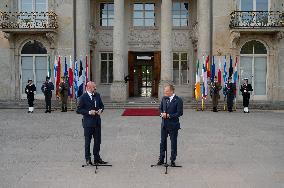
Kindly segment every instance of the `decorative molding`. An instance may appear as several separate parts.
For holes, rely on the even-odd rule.
[[[238,48],[237,47],[240,41],[240,35],[241,37],[240,32],[234,31],[233,30],[230,34],[230,44],[232,49]]]
[[[195,22],[192,27],[192,30],[190,31],[189,38],[191,39],[192,45],[194,50],[196,51],[198,47],[198,22]]]
[[[13,34],[5,32],[3,32],[4,34],[4,38],[8,39],[9,41],[13,38]]]
[[[106,49],[111,48],[112,50],[113,44],[113,31],[111,30],[95,30],[94,37],[95,44],[99,47],[98,48],[102,49]]]
[[[160,43],[160,32],[157,30],[138,30],[130,29],[128,37],[128,42],[131,44],[146,44],[146,45],[150,44],[155,45],[159,45]]]
[[[279,31],[276,35],[276,39],[279,40],[283,39],[284,37],[284,32],[283,31]]]
[[[96,34],[95,27],[93,24],[90,24],[89,29],[89,42],[90,46],[95,46],[97,44],[96,37],[95,38]]]
[[[50,48],[55,48],[55,43],[57,40],[57,34],[54,32],[47,32],[45,35],[47,39],[50,43]]]
[[[172,41],[173,49],[184,50],[188,50],[189,48],[190,34],[188,30],[173,30],[172,35]]]

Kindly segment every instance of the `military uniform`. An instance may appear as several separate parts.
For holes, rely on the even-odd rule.
[[[51,102],[52,94],[52,90],[54,90],[54,86],[52,82],[50,82],[48,76],[45,83],[43,83],[43,84],[41,88],[41,89],[45,96],[46,108],[45,114],[46,113],[48,112],[51,113]]]
[[[241,85],[240,91],[242,92],[243,100],[244,113],[249,113],[248,106],[249,106],[250,92],[251,91],[253,91],[251,84],[245,83]]]
[[[69,84],[65,81],[64,81],[60,83],[59,88],[60,96],[62,103],[62,112],[67,112],[67,104],[68,96]]]
[[[36,86],[32,83],[28,83],[30,84],[26,85],[25,90],[26,95],[27,93],[27,97],[29,108],[28,113],[33,113],[34,107],[34,94],[36,91]],[[29,81],[31,81],[30,79]]]
[[[233,101],[235,97],[235,93],[236,87],[234,83],[229,82],[228,84],[227,82],[226,89],[227,103],[227,107],[229,112],[232,112],[233,105]]]
[[[219,91],[220,91],[222,87],[220,83],[217,81],[215,81],[211,83],[210,88],[210,95],[212,99],[213,107],[213,111],[216,112],[217,112],[218,102],[220,98],[220,96]]]

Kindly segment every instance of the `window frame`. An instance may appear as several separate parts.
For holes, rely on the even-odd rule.
[[[35,11],[36,7],[36,0],[31,0],[32,2],[32,12],[36,12],[36,9]],[[22,0],[18,0],[18,8],[19,12],[22,12]],[[44,12],[47,12],[48,10],[48,0],[45,0],[46,7]]]
[[[180,85],[178,86],[185,85],[189,84],[189,63],[188,65],[189,61],[189,53],[187,52],[181,51],[177,51],[179,52],[173,52],[172,55],[172,64],[173,62],[172,68],[174,71],[174,62],[178,62],[178,83],[173,83],[176,85]],[[184,61],[188,62],[187,63],[186,76],[186,83],[182,83],[181,80],[181,71],[182,73],[181,63]],[[174,60],[174,54],[178,54],[179,59],[178,60]],[[184,60],[181,59],[182,54],[186,54],[186,58],[188,59]],[[174,78],[174,75],[172,75],[172,78]]]
[[[173,4],[175,3],[179,3],[179,4],[183,3],[187,3],[188,4],[187,17],[187,25],[185,26],[181,25],[181,20],[185,20],[184,19],[180,17],[181,18],[175,18],[178,19],[180,21],[180,25],[178,26],[174,26],[174,21],[173,12],[177,11],[177,10],[175,10],[172,8],[172,26],[173,28],[177,29],[182,28],[180,29],[187,28],[190,26],[190,5],[189,1],[185,0],[175,0],[172,2],[172,6],[173,8]],[[182,10],[181,12],[181,4],[179,7],[180,9],[178,10],[179,12],[179,14],[180,12],[179,16],[183,15],[180,13],[183,12]]]
[[[111,83],[109,80],[109,75],[110,77],[109,71],[109,67],[110,63],[108,62],[112,61],[113,64],[113,57],[111,61],[109,57],[111,53],[113,56],[113,52],[101,52],[99,53],[100,65],[100,83],[105,85],[109,85],[113,83],[113,80]],[[107,72],[106,79],[107,77],[107,82],[102,82],[102,62],[106,62],[107,64]],[[107,58],[106,60],[102,60],[102,54],[107,54]],[[113,72],[112,73],[113,75]]]
[[[132,27],[137,28],[153,28],[157,27],[156,12],[156,4],[158,3],[152,2],[133,2],[132,4],[131,11],[132,9],[131,17],[132,15],[131,19]],[[143,6],[143,10],[135,10],[141,12],[142,12],[143,18],[135,18],[134,16],[135,12],[134,8],[135,4],[142,4]],[[146,10],[144,6],[148,4],[153,4],[154,6],[154,10]],[[141,20],[143,21],[143,25],[139,26],[134,25],[134,21],[135,19],[137,20]],[[146,18],[146,12],[153,12],[154,14],[154,18]],[[145,23],[146,20],[152,20],[154,21],[154,25],[148,26],[145,25],[146,21]]]
[[[113,8],[114,6],[114,2],[106,1],[101,1],[103,2],[99,2],[98,5],[98,26],[102,28],[113,28],[114,24],[114,7],[113,10],[113,16],[112,21],[113,25],[109,25],[108,22],[109,24],[109,11],[107,8],[107,18],[105,19],[102,18],[101,15],[101,4],[105,4],[110,5],[108,4],[113,4]],[[108,20],[107,21],[107,26],[101,25],[101,20]]]

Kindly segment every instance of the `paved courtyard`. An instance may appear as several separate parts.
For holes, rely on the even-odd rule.
[[[182,120],[182,127],[178,140],[178,152],[177,165],[182,165],[182,168],[168,168],[168,175],[164,174],[164,167],[150,167],[150,165],[156,163],[158,158],[160,130],[160,117],[125,117],[121,116],[123,109],[117,110],[105,110],[103,115],[102,146],[101,157],[111,163],[113,167],[99,168],[95,175],[95,168],[90,167],[84,168],[80,167],[84,163],[83,146],[83,130],[80,124],[81,116],[71,112],[66,113],[56,112],[46,115],[42,110],[38,110],[33,114],[27,114],[25,110],[0,110],[0,187],[7,188],[11,187],[30,188],[55,187],[62,188],[67,187],[125,188],[237,188],[277,188],[284,187],[284,111],[254,111],[248,115],[238,112],[231,113],[223,112],[216,113],[210,112],[197,112],[193,110],[185,110]]]

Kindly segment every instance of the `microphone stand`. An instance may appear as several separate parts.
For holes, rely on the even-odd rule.
[[[111,167],[113,166],[110,164],[101,164],[96,163],[88,165],[86,164],[81,166],[84,167],[92,166],[96,167],[95,170],[95,174],[97,174],[98,166],[104,166],[108,167],[106,166]]]
[[[165,160],[166,160],[163,166],[165,167],[165,174],[168,174],[168,167],[179,168],[183,166],[177,166],[179,165],[172,166],[168,164],[167,149],[167,143],[168,135],[168,131],[166,130],[167,131],[166,135],[167,133],[165,144]],[[157,167],[162,165],[151,165],[151,167]],[[165,106],[164,114],[165,113],[167,112],[167,106]],[[168,106],[169,101],[167,99],[166,102]],[[162,121],[164,121],[165,124],[165,119],[164,117]]]

